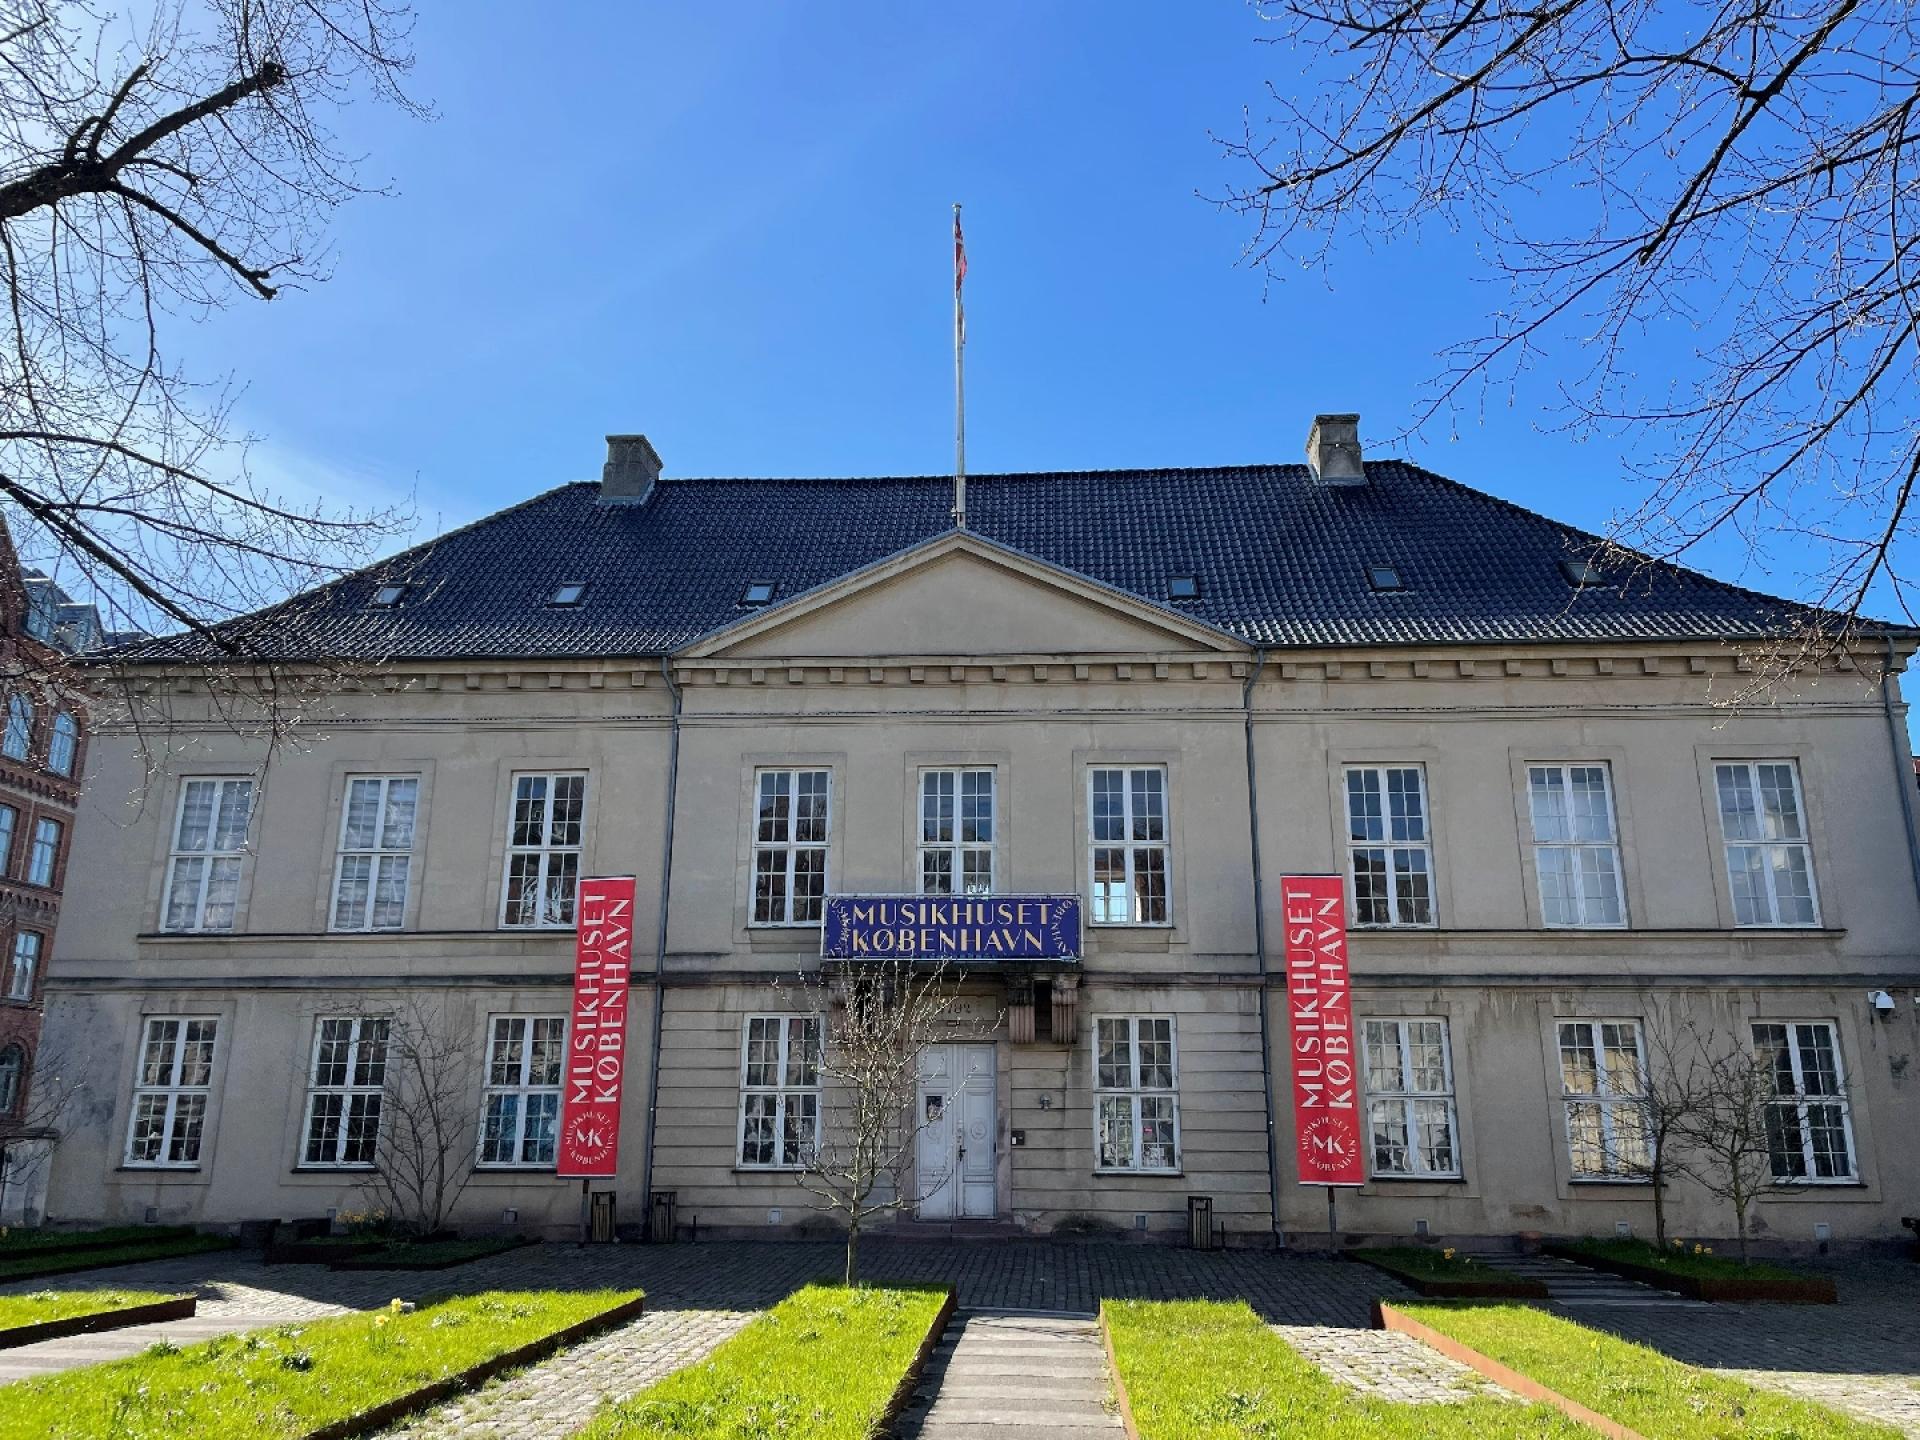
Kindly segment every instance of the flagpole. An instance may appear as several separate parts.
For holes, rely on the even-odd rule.
[[[953,205],[955,248],[954,330],[955,440],[955,486],[952,516],[955,528],[963,530],[967,528],[964,420],[964,355],[965,333],[962,288],[965,271],[960,204]]]

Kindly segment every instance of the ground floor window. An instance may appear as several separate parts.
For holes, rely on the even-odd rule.
[[[486,1166],[544,1167],[554,1165],[564,1051],[565,1019],[560,1016],[496,1016],[491,1020],[479,1163]]]
[[[316,1025],[301,1163],[306,1166],[371,1167],[375,1160],[384,1095],[386,1052],[391,1023],[386,1017],[321,1016]]]
[[[126,1161],[131,1166],[187,1168],[198,1164],[211,1082],[217,1027],[214,1017],[148,1017],[136,1076]]]
[[[1179,1166],[1177,1076],[1173,1017],[1162,1016],[1107,1016],[1094,1019],[1094,1063],[1096,1168],[1105,1171],[1177,1171]]]
[[[1447,1021],[1437,1018],[1403,1019],[1367,1019],[1364,1030],[1368,1118],[1375,1176],[1457,1178],[1461,1173]]]
[[[1767,1123],[1772,1173],[1780,1181],[1850,1181],[1856,1177],[1855,1161],[1841,1059],[1834,1027],[1826,1022],[1766,1022],[1753,1025],[1756,1055],[1770,1069],[1776,1099],[1768,1104]]]
[[[759,1015],[746,1018],[743,1040],[738,1162],[744,1168],[795,1169],[805,1164],[817,1144],[820,1106],[821,1018],[814,1015]]]
[[[1646,1075],[1639,1021],[1630,1019],[1591,1020],[1560,1020],[1557,1025],[1567,1135],[1572,1173],[1575,1179],[1642,1179],[1648,1174],[1650,1156],[1644,1104]]]

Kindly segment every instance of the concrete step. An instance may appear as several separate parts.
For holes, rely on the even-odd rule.
[[[1081,1317],[965,1310],[956,1315],[932,1355],[921,1384],[899,1427],[901,1435],[919,1440],[1113,1440],[1124,1432],[1116,1414],[1107,1410],[1108,1383],[1104,1349],[1096,1325]]]

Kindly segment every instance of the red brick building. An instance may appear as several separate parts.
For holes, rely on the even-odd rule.
[[[41,1060],[42,990],[58,918],[85,749],[83,713],[76,691],[63,683],[64,651],[99,645],[99,623],[93,606],[76,605],[44,577],[23,575],[4,525],[0,525],[0,1221],[36,1221],[47,1156],[58,1124],[51,1089],[35,1092],[36,1068]]]

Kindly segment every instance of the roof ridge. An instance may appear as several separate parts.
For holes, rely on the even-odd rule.
[[[1303,462],[1258,462],[1230,465],[1176,466],[1144,466],[1105,468],[1049,469],[967,473],[968,483],[992,480],[1063,479],[1098,477],[1139,477],[1215,476],[1227,474],[1307,469]],[[955,477],[951,473],[937,474],[879,474],[832,476],[659,476],[660,484],[822,484],[865,483],[951,483]],[[577,481],[573,485],[597,485],[595,481]]]

